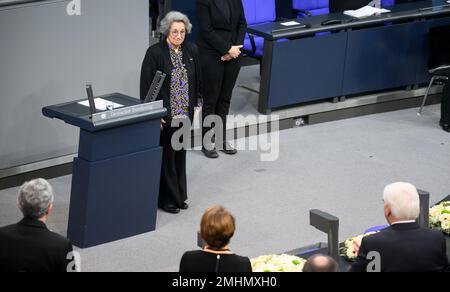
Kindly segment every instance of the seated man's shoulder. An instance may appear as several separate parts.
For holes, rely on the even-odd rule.
[[[63,236],[50,230],[45,230],[45,234],[48,240],[55,243],[55,244],[62,245],[71,245],[71,244],[70,240]]]
[[[362,245],[367,249],[373,248],[385,245],[387,243],[391,243],[396,241],[397,239],[396,232],[391,228],[389,227],[381,231],[364,237],[361,244]]]
[[[2,243],[6,243],[8,238],[9,238],[9,233],[10,235],[11,226],[7,226],[3,227],[0,227],[0,244]]]
[[[387,227],[387,228],[378,232],[365,236],[363,240],[372,242],[373,241],[377,241],[385,239],[386,237],[390,237],[395,232],[391,227]]]
[[[55,250],[67,250],[73,248],[70,240],[58,234],[47,229],[36,229],[36,231],[29,233],[24,231],[23,227],[18,224],[14,224],[0,228],[0,243],[12,245],[19,240],[21,242],[26,246],[30,245],[39,248],[49,248]]]
[[[417,239],[437,241],[442,240],[440,241],[445,241],[445,237],[441,232],[427,228],[419,228],[410,230],[406,233],[396,230],[391,227],[386,228],[386,229],[374,234],[364,237],[363,241],[366,245],[378,244],[388,242],[394,242],[404,237],[417,237]]]
[[[18,236],[16,235],[21,234],[22,227],[18,224],[12,224],[2,227],[0,227],[0,238],[4,239],[8,238],[12,238]]]
[[[0,235],[3,234],[10,232],[16,229],[17,228],[17,224],[11,224],[13,225],[9,225],[1,227],[0,228]]]
[[[445,237],[443,233],[441,231],[435,230],[428,228],[420,228],[421,235],[419,236],[422,237],[427,237],[433,240],[440,240],[445,241]]]

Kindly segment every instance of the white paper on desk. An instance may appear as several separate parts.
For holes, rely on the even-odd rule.
[[[123,105],[109,101],[106,100],[101,98],[95,98],[94,100],[96,109],[99,110],[103,110],[103,111],[107,110],[107,106],[110,105],[112,105],[114,109],[123,107]],[[90,107],[89,102],[88,100],[84,100],[86,101],[78,102],[78,104],[88,107]]]
[[[288,22],[280,23],[281,25],[286,26],[290,26],[301,25],[301,23],[294,21],[290,21]]]
[[[344,11],[344,14],[354,17],[358,18],[362,18],[367,17],[378,14],[387,13],[391,11],[386,9],[381,8],[377,8],[370,6],[365,6],[361,8],[356,10],[350,10]]]

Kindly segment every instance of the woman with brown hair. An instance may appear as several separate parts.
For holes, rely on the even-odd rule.
[[[201,221],[200,232],[203,239],[207,244],[202,250],[186,252],[181,259],[180,268],[180,272],[252,272],[251,264],[249,258],[237,255],[231,252],[229,248],[229,243],[235,231],[235,217],[222,206],[214,206],[207,209],[202,217]]]

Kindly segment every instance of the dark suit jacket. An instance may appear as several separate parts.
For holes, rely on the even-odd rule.
[[[169,48],[167,43],[165,40],[150,47],[147,51],[141,68],[140,95],[141,100],[144,100],[150,87],[154,76],[158,70],[164,73],[167,75],[164,83],[161,89],[158,99],[163,100],[164,106],[168,111],[168,115],[165,119],[169,126],[171,121],[170,90],[171,73],[174,68],[170,56]],[[201,98],[201,70],[200,61],[198,55],[198,50],[195,45],[185,42],[181,47],[183,54],[183,61],[188,72],[189,88],[189,95],[190,99],[189,104],[189,116],[192,121],[194,113],[194,108],[197,104],[199,98]]]
[[[356,272],[366,272],[369,261],[365,258],[370,251],[377,251],[380,255],[381,262],[380,264],[381,272],[441,272],[448,268],[448,261],[446,253],[446,241],[444,235],[440,232],[433,230],[422,228],[416,223],[406,223],[393,225],[378,233],[364,238],[362,242],[357,260],[349,271]]]
[[[247,28],[247,24],[242,3],[241,0],[228,0],[230,7],[231,16],[228,20],[223,11],[225,10],[219,6],[223,5],[223,1],[205,0],[197,0],[197,13],[199,32],[197,43],[202,53],[208,53],[222,56],[226,55],[232,46],[237,45],[243,45]]]
[[[68,254],[72,251],[72,246],[69,240],[47,229],[46,225],[42,222],[30,219],[24,219],[17,224],[0,228],[0,272],[66,272],[70,261],[66,259]]]

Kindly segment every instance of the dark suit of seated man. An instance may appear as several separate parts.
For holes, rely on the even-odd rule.
[[[449,264],[446,253],[446,241],[444,235],[440,232],[433,230],[422,228],[414,221],[419,215],[419,197],[416,188],[410,184],[404,183],[396,183],[386,187],[384,193],[384,212],[387,220],[391,226],[379,233],[365,237],[362,241],[357,259],[349,271],[356,272],[376,271],[385,272],[442,272],[446,270]]]
[[[26,183],[19,189],[18,206],[25,218],[17,224],[0,228],[0,272],[65,272],[76,267],[67,258],[72,251],[72,246],[69,240],[52,232],[47,228],[45,223],[52,212],[54,196],[51,185],[46,181],[42,179],[38,179]]]

